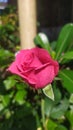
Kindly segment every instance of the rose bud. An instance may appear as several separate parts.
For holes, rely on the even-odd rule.
[[[58,74],[59,66],[58,62],[52,59],[49,53],[44,49],[42,49],[37,47],[35,48],[25,50],[21,50],[16,56],[15,60],[10,66],[8,69],[8,71],[9,71],[14,74],[18,75],[23,78],[24,81],[32,87],[36,89],[44,88],[47,85],[51,83],[52,83],[52,82],[57,74]]]

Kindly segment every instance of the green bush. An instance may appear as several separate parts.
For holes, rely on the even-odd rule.
[[[10,64],[14,59],[15,55],[15,52],[20,48],[19,45],[19,41],[18,20],[15,8],[9,7],[8,7],[1,17],[2,23],[2,25],[0,25],[0,129],[3,130],[72,130],[73,128],[73,69],[73,24],[68,24],[63,27],[60,33],[57,41],[53,41],[52,43],[49,42],[47,38],[44,34],[40,33],[35,37],[34,41],[36,45],[44,48],[48,50],[51,56],[59,62],[60,66],[60,70],[58,76],[51,85],[51,89],[49,90],[48,90],[49,85],[46,89],[37,91],[27,87],[19,76],[14,75],[10,75],[12,74],[6,72],[6,70]],[[44,95],[46,94],[47,96]]]
[[[17,46],[18,46],[20,41],[19,36],[19,31],[18,20],[17,13],[16,9],[12,6],[8,6],[4,11],[1,16],[0,19],[0,24],[1,22],[0,27],[0,47],[4,48],[4,49],[16,51]]]

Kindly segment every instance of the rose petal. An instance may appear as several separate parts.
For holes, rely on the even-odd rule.
[[[50,65],[48,67],[48,64],[45,68],[41,68],[43,69],[36,72],[36,74],[37,80],[35,88],[36,87],[37,88],[41,88],[45,87],[45,86],[53,81],[55,75],[54,74],[54,67]]]

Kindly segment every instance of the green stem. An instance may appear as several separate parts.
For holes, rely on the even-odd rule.
[[[45,127],[45,112],[44,103],[45,103],[43,99],[41,101],[41,109],[42,119],[42,123],[45,130],[46,130]]]

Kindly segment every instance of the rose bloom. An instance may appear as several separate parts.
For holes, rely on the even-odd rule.
[[[35,48],[25,50],[21,50],[16,56],[15,60],[10,66],[8,69],[8,71],[9,71],[14,74],[16,74],[23,78],[24,81],[32,87],[36,89],[44,88],[44,87],[52,82],[57,74],[58,74],[59,67],[58,62],[52,59],[48,52],[49,51],[47,51],[44,49],[42,49],[37,47]]]

